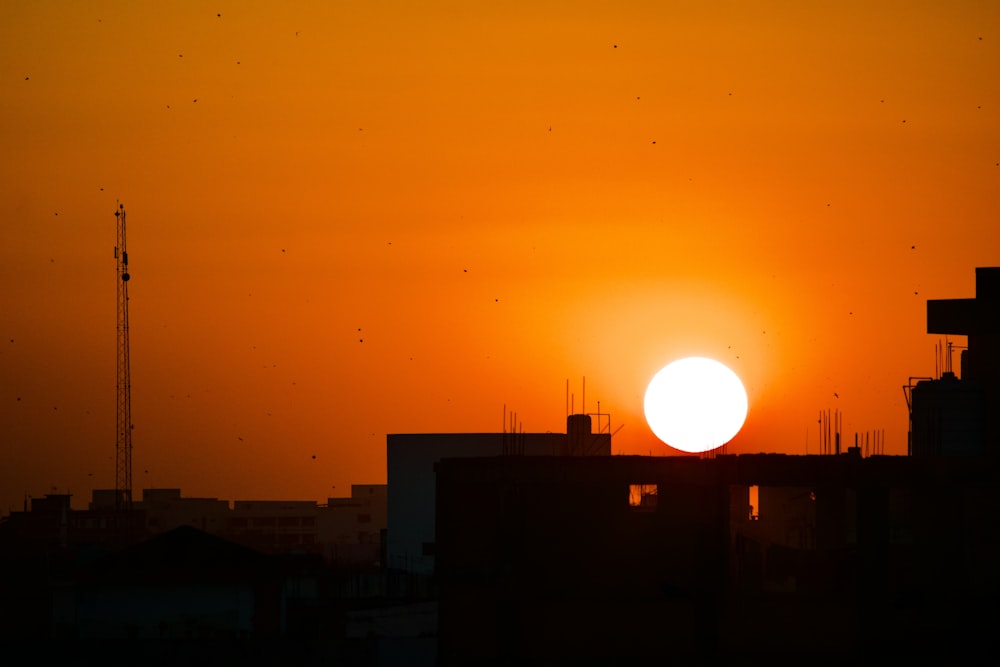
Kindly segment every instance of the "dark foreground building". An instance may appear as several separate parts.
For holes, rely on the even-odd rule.
[[[442,459],[451,457],[546,456],[572,457],[587,456],[607,457],[611,454],[610,419],[608,415],[598,415],[597,425],[588,414],[574,414],[567,416],[567,433],[459,433],[391,434],[387,436],[387,461],[388,495],[387,566],[396,571],[427,578],[434,572],[435,500],[435,464]]]
[[[439,654],[440,664],[617,664],[636,659],[699,664],[750,659],[778,663],[889,659],[933,653],[959,660],[996,649],[997,596],[1000,591],[1000,499],[997,470],[969,458],[861,457],[856,449],[841,456],[742,455],[702,459],[690,457],[513,457],[441,460],[437,466],[437,575],[440,593]]]
[[[915,456],[977,456],[989,460],[993,466],[1000,463],[1000,448],[987,446],[1000,442],[1000,267],[981,267],[976,269],[976,297],[927,301],[927,333],[967,336],[967,344],[960,354],[960,376],[953,371],[950,345],[942,374],[937,378],[911,378],[908,396],[910,408],[910,434],[909,453]]]

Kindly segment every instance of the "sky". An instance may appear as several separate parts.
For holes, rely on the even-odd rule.
[[[935,375],[940,336],[926,334],[926,299],[974,297],[976,266],[1000,266],[1000,4],[993,2],[306,2],[3,1],[0,10],[0,515],[46,493],[72,493],[74,507],[86,507],[92,488],[114,488],[116,393],[116,208],[124,204],[128,222],[134,489],[180,486],[185,496],[319,500],[350,494],[350,484],[384,483],[387,433],[500,432],[512,419],[526,432],[565,432],[566,410],[609,413],[615,454],[675,455],[644,423],[645,386],[663,365],[690,354],[716,358],[741,376],[749,397],[748,421],[726,451],[818,453],[820,410],[841,411],[844,434],[884,432],[886,453],[905,454],[907,378]]]

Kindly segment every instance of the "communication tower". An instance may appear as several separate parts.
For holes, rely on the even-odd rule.
[[[126,215],[123,204],[119,204],[118,208],[115,212],[117,227],[117,240],[114,251],[117,268],[117,419],[115,495],[116,509],[128,512],[132,507],[132,429],[130,395],[129,329],[128,322],[128,283],[130,278],[126,245]]]

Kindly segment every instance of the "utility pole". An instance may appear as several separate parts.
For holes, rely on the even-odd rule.
[[[128,308],[128,283],[130,278],[126,245],[126,214],[122,203],[115,212],[117,227],[117,241],[114,252],[117,264],[117,417],[115,496],[116,509],[121,512],[130,513],[132,506],[132,435],[129,345]]]

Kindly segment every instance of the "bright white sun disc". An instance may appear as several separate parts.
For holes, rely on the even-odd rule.
[[[652,431],[661,441],[678,450],[694,453],[705,452],[719,447],[730,441],[742,428],[748,412],[748,398],[742,383],[737,375],[726,366],[712,359],[701,357],[689,357],[672,362],[658,372],[652,379],[647,388],[644,401],[645,418]]]

